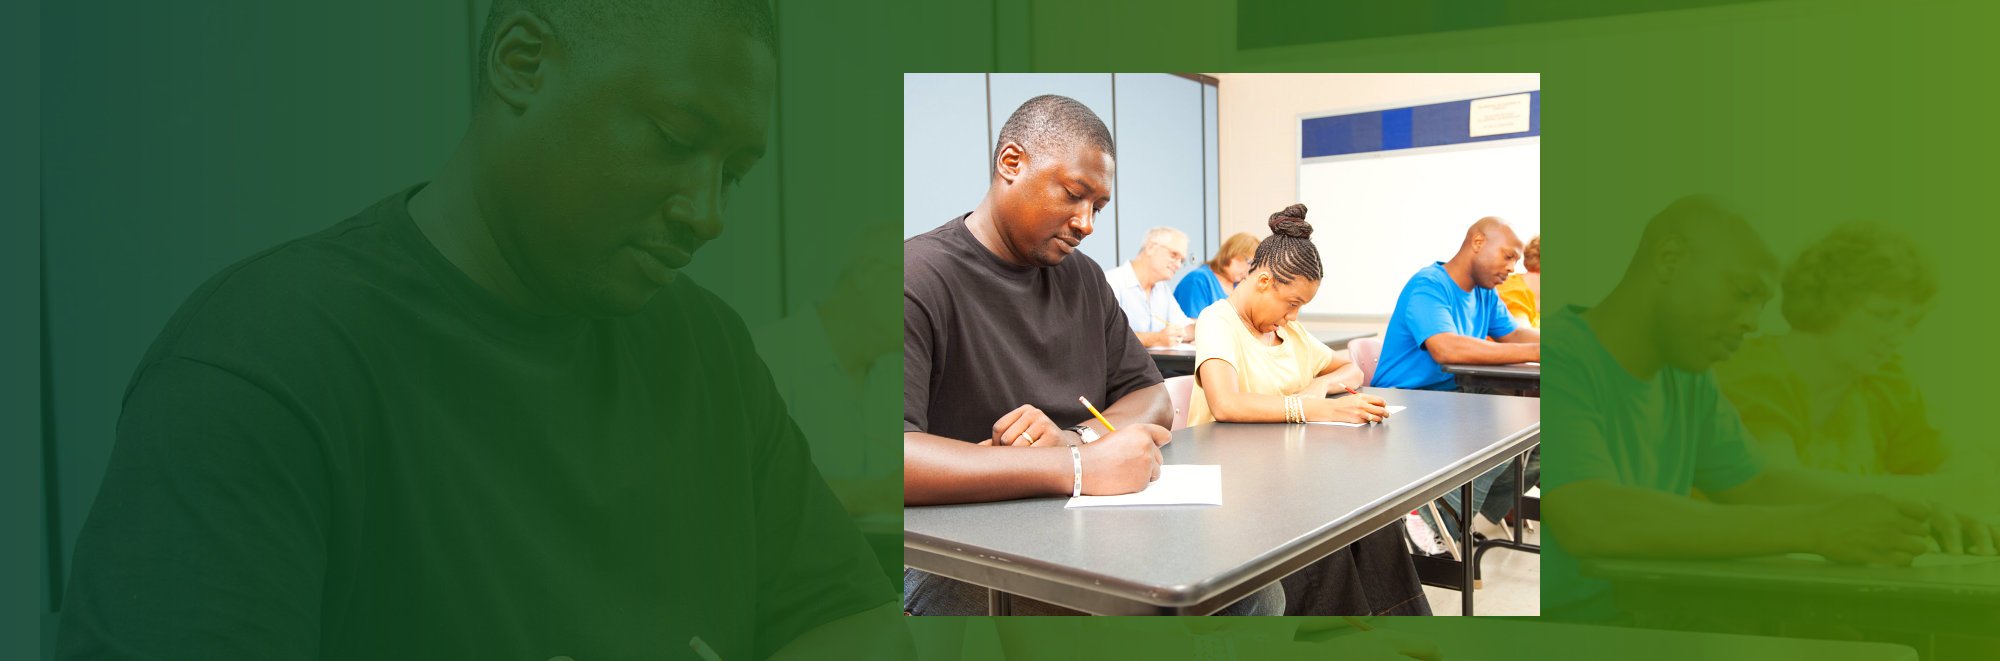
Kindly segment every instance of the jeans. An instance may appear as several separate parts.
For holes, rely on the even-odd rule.
[[[1498,523],[1514,508],[1516,495],[1523,490],[1515,483],[1515,462],[1509,461],[1498,466],[1473,480],[1474,509],[1488,520]],[[1527,483],[1531,486],[1539,483],[1539,446],[1529,452],[1526,473]],[[1440,500],[1454,511],[1460,511],[1460,490],[1454,489],[1445,494]],[[1435,527],[1441,525],[1425,508],[1421,513],[1426,522]],[[1453,531],[1453,537],[1457,537],[1455,518],[1443,529]]]
[[[935,615],[956,616],[987,615],[989,589],[948,578],[906,568],[904,572],[904,610],[912,615],[929,616]],[[1273,583],[1214,614],[1227,616],[1246,615],[1285,615],[1285,592],[1281,585]],[[1012,614],[1025,616],[1046,615],[1084,615],[1078,611],[1019,596],[1012,596],[1010,602]]]

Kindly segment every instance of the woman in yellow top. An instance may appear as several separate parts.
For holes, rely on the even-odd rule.
[[[1313,227],[1305,222],[1306,207],[1295,204],[1271,216],[1272,236],[1257,245],[1248,275],[1224,300],[1205,309],[1198,319],[1196,333],[1197,383],[1191,398],[1190,425],[1214,421],[1275,423],[1309,421],[1380,422],[1389,415],[1379,397],[1363,394],[1327,399],[1327,392],[1342,393],[1341,384],[1359,386],[1361,371],[1313,337],[1297,321],[1298,310],[1318,292],[1324,275],[1317,250],[1309,238]],[[1405,524],[1399,520],[1282,579],[1288,615],[1431,615],[1404,541]]]
[[[1382,400],[1369,394],[1328,399],[1326,394],[1342,392],[1342,384],[1359,388],[1363,380],[1359,368],[1310,335],[1297,320],[1298,311],[1318,293],[1323,276],[1317,250],[1309,238],[1313,227],[1304,221],[1306,207],[1296,204],[1271,216],[1272,235],[1257,246],[1246,278],[1219,304],[1206,308],[1195,323],[1197,379],[1190,402],[1189,425],[1211,422],[1293,422],[1316,421],[1379,422],[1388,416]]]
[[[1539,329],[1539,235],[1529,241],[1524,250],[1522,259],[1525,272],[1513,274],[1496,288],[1496,292],[1506,306],[1516,325]]]
[[[1731,360],[1715,367],[1719,383],[1772,464],[1820,469],[1845,474],[1856,484],[1927,499],[1955,501],[1961,505],[1989,500],[1975,484],[1981,471],[1967,471],[1963,479],[1942,475],[1948,452],[1938,430],[1929,423],[1923,396],[1904,367],[1899,348],[1928,310],[1938,282],[1929,262],[1908,239],[1871,223],[1849,223],[1806,249],[1784,273],[1782,313],[1791,327],[1790,332],[1750,339]]]

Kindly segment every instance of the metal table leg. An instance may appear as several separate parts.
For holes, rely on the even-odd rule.
[[[1465,552],[1461,558],[1463,570],[1461,595],[1462,599],[1461,616],[1474,616],[1474,589],[1476,561],[1472,553],[1472,522],[1471,513],[1474,508],[1473,483],[1469,481],[1460,487],[1461,503],[1457,513]]]

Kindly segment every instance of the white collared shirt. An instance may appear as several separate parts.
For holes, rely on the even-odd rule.
[[[1173,297],[1174,278],[1169,277],[1155,283],[1150,291],[1142,289],[1134,266],[1128,262],[1106,272],[1106,278],[1120,307],[1134,332],[1154,332],[1166,330],[1169,323],[1184,326],[1190,323],[1190,319]]]

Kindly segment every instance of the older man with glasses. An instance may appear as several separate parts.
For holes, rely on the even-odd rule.
[[[1188,238],[1182,231],[1169,227],[1156,227],[1149,230],[1136,256],[1130,261],[1106,273],[1106,278],[1131,327],[1145,347],[1167,346],[1193,340],[1192,321],[1173,298],[1173,277],[1187,261]]]

